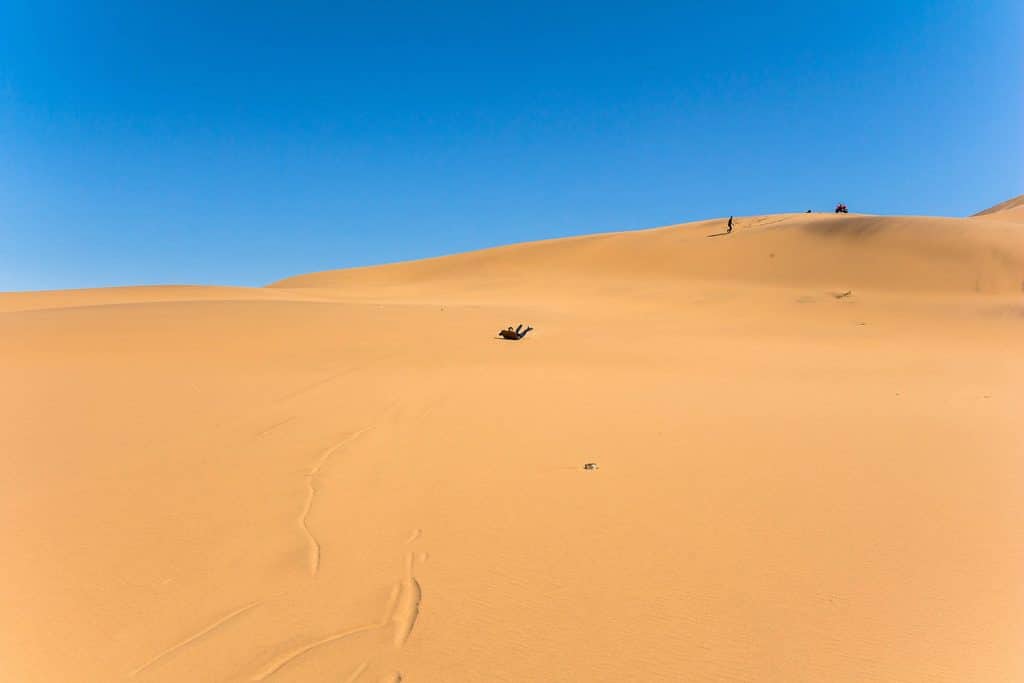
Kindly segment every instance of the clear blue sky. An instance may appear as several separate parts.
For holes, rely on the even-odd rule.
[[[512,242],[600,231],[637,228],[717,216],[830,208],[840,199],[861,212],[965,215],[1024,191],[1024,4],[1020,0],[606,3],[598,2],[61,2],[0,0],[0,290],[158,283],[263,284],[290,274],[422,257]]]

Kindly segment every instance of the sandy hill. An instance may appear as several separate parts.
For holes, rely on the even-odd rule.
[[[1024,679],[1024,536],[1024,433],[1020,428],[1024,330],[1024,226],[1005,211],[965,219],[799,214],[739,218],[734,234],[721,236],[724,220],[510,246],[415,262],[296,276],[264,288],[144,287],[0,295],[0,366],[4,581],[0,583],[0,679],[14,681],[680,681],[987,681]],[[497,328],[523,321],[537,328],[520,342],[496,340]]]
[[[737,219],[743,229],[729,235],[723,234],[723,219],[640,231],[613,233],[524,244],[389,266],[324,272],[297,276],[277,282],[271,287],[373,295],[451,291],[487,298],[497,291],[516,298],[539,287],[550,288],[547,297],[566,292],[591,293],[612,283],[630,289],[656,284],[711,282],[797,287],[857,287],[887,292],[1000,293],[1020,292],[1024,261],[1020,230],[1016,226],[960,219],[820,214],[788,214]]]
[[[1024,194],[1001,203],[975,214],[974,217],[980,217],[1019,223],[1024,222]]]
[[[1010,210],[1023,206],[1024,206],[1024,194],[1018,196],[1005,201],[977,213],[973,216],[979,216],[992,214]]]

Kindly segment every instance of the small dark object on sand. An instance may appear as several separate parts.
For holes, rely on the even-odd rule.
[[[847,214],[848,210],[847,206],[843,203],[838,203],[835,209],[835,213],[839,214],[840,213]]]
[[[846,292],[838,293],[833,293],[834,298],[839,299],[841,299],[849,296],[852,294],[852,290],[847,290]]]
[[[513,329],[511,326],[499,332],[499,336],[507,340],[519,340],[525,337],[527,333],[533,329],[532,327],[528,326],[524,329],[522,323]]]
[[[584,464],[583,469],[586,470],[595,470],[599,469],[597,463],[591,463],[593,462]]]

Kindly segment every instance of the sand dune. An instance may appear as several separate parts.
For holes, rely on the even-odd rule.
[[[1024,223],[1024,195],[1019,196],[996,205],[974,215],[975,218],[980,218],[1005,222],[1020,223]]]
[[[1024,679],[1023,433],[1019,427],[1024,370],[1024,229],[1013,207],[967,219],[796,214],[739,218],[736,233],[721,236],[724,220],[518,245],[409,263],[296,276],[264,288],[162,287],[0,294],[1,452],[5,580],[0,585],[0,679],[15,681],[624,681],[1008,681]],[[537,329],[520,343],[494,339],[499,326],[529,321]]]
[[[631,289],[654,283],[670,285],[700,281],[758,285],[809,287],[849,286],[895,292],[974,293],[1013,293],[1021,291],[1024,251],[1018,227],[960,219],[816,214],[788,214],[737,219],[743,229],[731,235],[723,234],[724,220],[525,244],[391,266],[315,273],[282,280],[271,287],[352,293],[358,296],[421,295],[425,289],[488,301],[495,292],[515,298],[534,292],[531,286],[550,285],[561,290],[589,294],[612,283]]]
[[[98,289],[54,290],[10,293],[0,292],[0,312],[27,310],[86,307],[165,302],[271,300],[296,300],[295,293],[282,293],[276,296],[268,290],[240,287],[194,286],[138,286],[134,287],[114,287]]]
[[[1014,210],[1024,206],[1024,195],[1020,195],[995,205],[987,209],[980,211],[973,215],[975,217],[990,215]]]

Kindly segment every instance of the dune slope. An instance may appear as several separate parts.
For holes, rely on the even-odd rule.
[[[1024,223],[1024,195],[1021,195],[1001,203],[989,208],[974,215],[974,217],[1007,222]]]
[[[1009,220],[795,214],[741,218],[733,235],[720,235],[724,220],[519,245],[410,263],[297,276],[264,288],[142,288],[0,295],[1,452],[5,581],[0,584],[0,678],[21,681],[375,681],[870,680],[988,681],[1024,679],[1023,435],[1018,425],[1024,380],[1024,226]],[[522,321],[537,328],[520,343],[496,340],[497,328]]]
[[[975,217],[993,214],[1012,210],[1024,206],[1024,195],[1020,195],[1000,203],[974,214]]]
[[[476,294],[485,302],[496,294],[518,298],[540,286],[558,287],[559,292],[591,294],[610,283],[632,289],[654,283],[669,286],[704,281],[757,285],[811,287],[845,286],[889,292],[1006,294],[1020,291],[1024,258],[1019,228],[1002,222],[941,218],[814,214],[787,214],[739,219],[742,230],[726,236],[722,219],[634,232],[613,233],[517,245],[389,266],[317,273],[284,279],[272,286],[379,296],[391,293],[423,296],[424,291]]]

